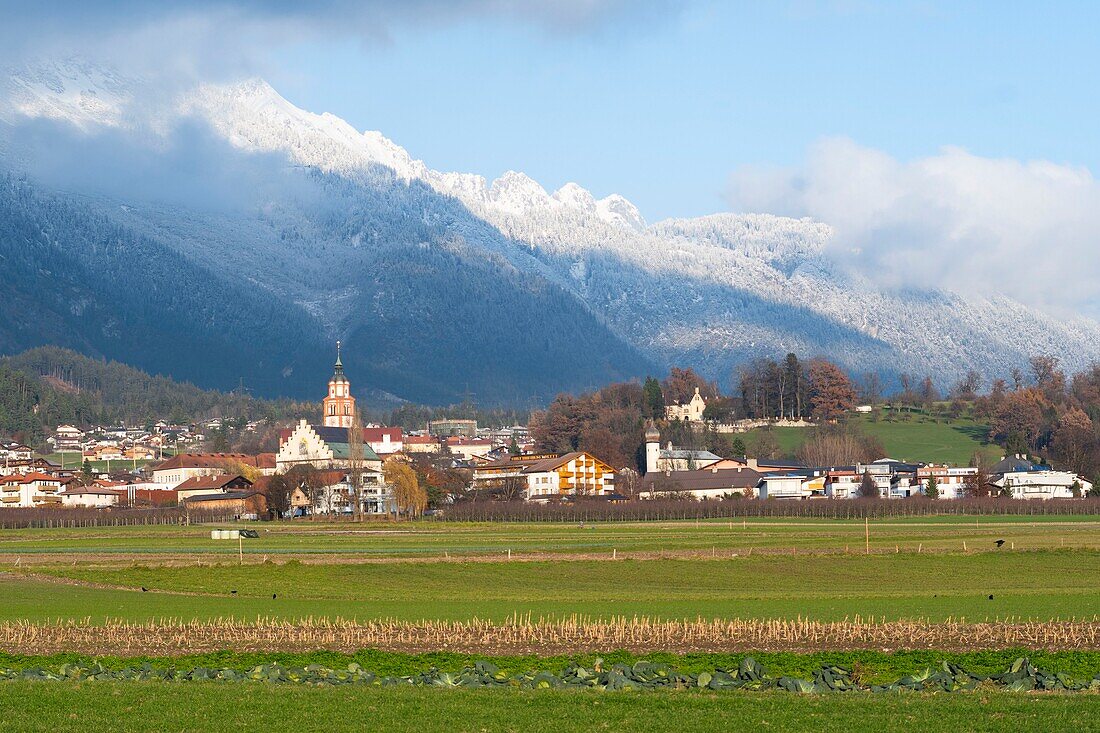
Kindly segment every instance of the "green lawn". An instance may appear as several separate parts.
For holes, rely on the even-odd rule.
[[[13,681],[0,683],[0,731],[105,733],[196,731],[367,731],[514,731],[559,733],[576,730],[642,731],[673,730],[683,733],[736,729],[779,731],[979,731],[1044,731],[1095,730],[1097,697],[1088,694],[1034,695],[989,692],[931,695],[888,695],[854,694],[800,697],[787,693],[691,692],[600,693],[560,691],[310,688],[208,683],[41,683]]]
[[[863,550],[864,526],[863,520],[737,519],[730,520],[638,522],[593,524],[535,523],[455,523],[428,521],[395,523],[335,524],[300,522],[247,524],[260,532],[261,538],[244,541],[243,548],[254,563],[264,557],[328,555],[359,558],[489,556],[530,553],[610,555],[685,551],[746,554],[750,550],[820,550],[838,552]],[[143,526],[70,529],[7,530],[0,532],[0,567],[15,562],[50,562],[49,555],[64,555],[69,562],[108,564],[156,561],[159,556],[182,557],[190,562],[238,554],[238,543],[210,539],[210,526]],[[870,521],[871,549],[907,552],[922,550],[977,550],[992,549],[995,539],[1006,539],[1005,549],[1077,548],[1100,549],[1100,517],[1014,516],[982,517],[932,516]]]
[[[967,418],[952,419],[935,417],[919,412],[894,414],[890,420],[879,415],[878,419],[862,414],[850,416],[849,420],[863,432],[879,439],[889,457],[905,461],[919,461],[968,465],[974,452],[982,452],[991,460],[998,460],[1003,454],[1002,448],[987,441],[988,426]],[[808,434],[806,428],[777,427],[772,430],[784,455],[793,456]],[[746,442],[751,446],[760,431],[753,430],[745,434]]]
[[[1100,551],[1049,551],[922,555],[911,554],[800,556],[742,556],[724,559],[581,560],[524,562],[417,562],[354,564],[234,564],[167,566],[40,566],[37,572],[111,587],[70,586],[16,573],[0,576],[0,618],[37,620],[71,618],[151,620],[161,618],[199,619],[266,616],[292,618],[319,617],[465,620],[473,617],[502,620],[516,613],[538,616],[646,616],[666,618],[807,618],[837,620],[852,616],[941,620],[951,617],[975,621],[1008,617],[1065,618],[1088,616],[1100,609]]]

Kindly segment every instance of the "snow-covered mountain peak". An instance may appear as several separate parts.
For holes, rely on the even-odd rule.
[[[0,118],[12,123],[20,117],[63,120],[83,129],[96,125],[119,126],[123,123],[134,100],[133,89],[137,82],[108,69],[89,64],[76,58],[61,61],[30,65],[8,70],[0,87]]]
[[[546,208],[552,204],[552,199],[543,187],[524,173],[509,170],[492,182],[489,192],[489,200],[500,209],[508,213],[522,215],[536,208]]]
[[[610,223],[631,228],[636,231],[640,232],[646,229],[647,225],[645,220],[635,205],[619,194],[612,194],[597,202],[597,211],[602,219]]]
[[[560,187],[553,195],[554,199],[564,205],[585,211],[592,212],[596,211],[596,201],[593,195],[586,189],[574,182],[569,182]]]

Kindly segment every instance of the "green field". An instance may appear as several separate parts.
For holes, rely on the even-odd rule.
[[[863,520],[735,519],[724,520],[592,523],[458,523],[427,521],[394,523],[330,524],[305,521],[241,525],[259,529],[260,539],[246,540],[242,546],[252,562],[279,556],[324,559],[442,558],[534,554],[588,554],[595,555],[692,552],[739,553],[811,550],[826,552],[862,551],[866,537]],[[57,562],[49,556],[63,556],[67,562],[109,564],[156,561],[174,556],[193,563],[238,554],[238,543],[211,539],[209,526],[166,526],[7,530],[0,532],[0,567],[7,562]],[[1027,550],[1051,548],[1100,549],[1100,518],[1093,516],[944,516],[874,519],[868,524],[872,551],[963,550],[991,550],[995,539],[1006,539],[1006,549]]]
[[[398,731],[491,731],[638,730],[710,731],[747,728],[772,731],[961,731],[1095,731],[1096,697],[1088,694],[1030,695],[994,692],[936,695],[889,695],[855,694],[800,697],[785,693],[688,693],[684,692],[602,693],[559,691],[308,688],[226,684],[121,683],[93,682],[66,684],[11,681],[0,684],[0,731],[107,733],[153,731],[323,730],[327,732],[375,730]]]
[[[882,444],[888,457],[905,461],[917,461],[968,465],[975,452],[982,452],[992,461],[999,460],[1003,453],[1002,447],[987,442],[988,426],[967,418],[938,418],[917,411],[894,416],[894,421],[880,417],[876,419],[864,414],[851,415],[848,420],[863,433],[877,438]],[[776,427],[771,429],[784,456],[794,456],[809,433],[806,428]],[[757,429],[745,433],[745,441],[751,446],[760,433]]]
[[[1050,619],[1090,616],[1100,607],[1100,524],[1087,518],[983,518],[933,517],[870,523],[871,555],[863,555],[864,523],[829,520],[670,522],[593,525],[408,523],[365,529],[366,525],[280,524],[245,544],[249,551],[242,566],[235,556],[237,543],[211,541],[207,529],[168,527],[5,531],[0,554],[0,619],[189,619],[277,617],[284,618],[504,619],[518,613],[536,616],[645,616],[667,618],[805,618],[835,620],[854,617],[986,620],[1010,617]],[[998,550],[993,539],[1006,539]]]

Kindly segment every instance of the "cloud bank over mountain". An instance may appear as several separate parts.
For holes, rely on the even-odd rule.
[[[1006,295],[1030,305],[1056,311],[1098,315],[1100,308],[1093,275],[1100,266],[1100,184],[1086,168],[1048,162],[984,158],[958,148],[946,148],[936,155],[905,162],[842,137],[823,140],[809,151],[805,164],[796,170],[753,167],[741,168],[731,176],[729,199],[734,210],[770,212],[828,222],[835,232],[828,250],[842,262],[889,287],[949,288],[956,291]]]
[[[272,50],[292,44],[352,40],[370,46],[388,44],[393,30],[410,26],[424,29],[475,21],[494,21],[529,27],[539,32],[566,36],[595,32],[611,24],[630,27],[650,23],[676,13],[676,4],[665,0],[556,0],[547,3],[540,0],[321,0],[309,3],[251,0],[172,0],[154,3],[132,0],[104,3],[67,0],[43,4],[0,0],[0,67],[75,56],[171,85],[207,81],[228,81],[270,70]]]

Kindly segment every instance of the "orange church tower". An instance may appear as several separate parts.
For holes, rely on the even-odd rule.
[[[340,342],[337,340],[337,355],[334,373],[328,384],[328,393],[323,402],[323,425],[329,427],[351,428],[355,406],[355,398],[350,395],[350,383],[344,373],[340,352]]]

